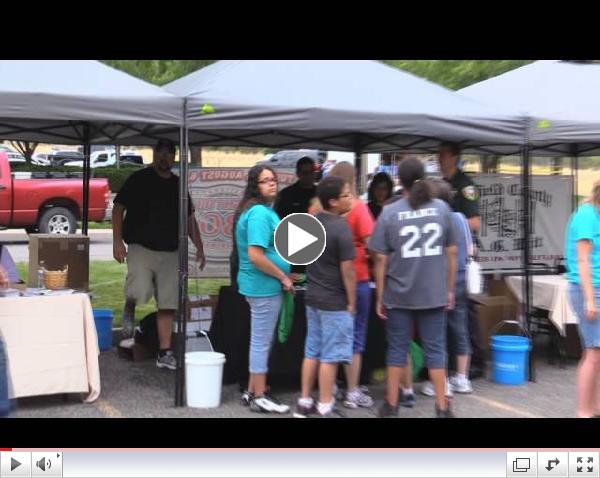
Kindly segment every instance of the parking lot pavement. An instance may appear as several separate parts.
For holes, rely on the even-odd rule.
[[[72,417],[87,418],[102,417],[125,418],[129,417],[230,418],[237,417],[260,418],[270,418],[275,416],[252,413],[240,403],[239,388],[237,384],[223,385],[221,406],[213,409],[198,409],[174,406],[174,372],[156,368],[153,360],[135,363],[118,358],[115,350],[101,353],[100,360],[102,390],[99,400],[92,404],[82,404],[77,395],[70,395],[66,402],[63,396],[33,397],[18,400],[15,417]],[[505,386],[496,384],[485,378],[473,381],[474,393],[469,395],[455,395],[452,404],[457,417],[472,418],[519,418],[574,417],[576,394],[576,363],[572,360],[563,368],[549,364],[541,358],[537,363],[537,382],[529,382],[521,386]],[[417,393],[417,404],[413,409],[401,408],[399,418],[425,418],[434,416],[434,399]],[[293,407],[298,396],[298,389],[276,389],[272,392],[284,402]],[[348,418],[374,418],[377,414],[375,409],[343,410]],[[378,405],[383,400],[384,384],[370,385],[370,390]],[[420,388],[417,382],[414,389]]]

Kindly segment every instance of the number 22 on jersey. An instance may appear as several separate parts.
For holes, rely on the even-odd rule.
[[[408,240],[402,245],[402,258],[414,258],[424,256],[436,256],[442,254],[442,246],[433,246],[441,235],[443,231],[439,223],[428,223],[421,227],[414,225],[406,225],[400,229],[399,234],[402,238],[408,236]],[[422,236],[424,239],[422,246],[416,246]]]

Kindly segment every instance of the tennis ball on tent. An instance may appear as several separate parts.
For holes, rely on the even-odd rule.
[[[201,114],[210,114],[215,113],[215,111],[214,107],[210,104],[206,103],[208,104],[204,104],[201,110]]]
[[[540,120],[537,125],[539,129],[546,129],[550,127],[550,122],[547,120]]]

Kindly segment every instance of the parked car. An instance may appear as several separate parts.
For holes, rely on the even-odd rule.
[[[116,165],[116,153],[107,151],[100,151],[93,153],[90,157],[90,167],[92,168],[114,166]],[[134,151],[123,151],[120,156],[120,164],[132,164],[142,166],[144,165],[143,158],[142,156]],[[83,160],[78,161],[69,161],[64,163],[65,166],[83,167]]]
[[[50,161],[51,165],[58,166],[63,166],[65,162],[71,161],[75,161],[79,160],[83,161],[84,155],[77,151],[63,151],[59,150],[51,153],[47,156]]]
[[[0,226],[7,228],[24,228],[30,233],[36,232],[54,234],[72,234],[76,232],[77,220],[81,219],[83,196],[81,173],[53,173],[40,172],[17,174],[13,178],[7,152],[0,152]],[[90,180],[89,197],[89,221],[100,221],[104,219],[110,196],[108,180],[104,178],[95,178]]]
[[[7,146],[3,145],[0,144],[0,152],[14,152],[14,150]]]
[[[26,159],[25,158],[21,153],[13,152],[6,152],[6,153],[9,163],[13,165],[26,163]]]
[[[42,166],[49,166],[51,163],[49,156],[51,155],[38,153],[39,154],[34,154],[32,157],[32,164]]]
[[[303,149],[299,150],[283,150],[271,155],[267,155],[266,159],[257,164],[266,164],[276,169],[295,169],[297,162],[302,158],[307,157],[311,158],[315,162],[316,168],[317,181],[321,179],[326,152],[317,150],[310,150]]]

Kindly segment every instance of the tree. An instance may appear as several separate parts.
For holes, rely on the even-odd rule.
[[[103,60],[104,63],[108,65],[151,83],[161,86],[201,68],[209,65],[216,60]]]
[[[381,60],[386,64],[407,71],[448,88],[456,90],[477,82],[487,79],[531,62],[530,60]],[[102,60],[108,65],[151,83],[161,86],[215,62],[217,60]]]
[[[386,64],[402,69],[433,82],[437,83],[450,89],[457,90],[498,75],[532,62],[531,60],[383,60]]]
[[[31,163],[32,157],[39,143],[35,142],[17,141],[10,141],[11,145],[19,152],[25,157],[27,163]]]

